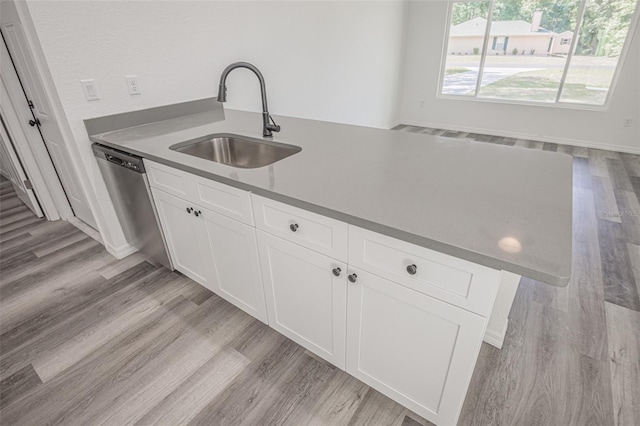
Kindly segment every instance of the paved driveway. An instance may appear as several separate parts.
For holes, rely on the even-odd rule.
[[[472,94],[475,89],[476,83],[478,77],[479,67],[469,67],[469,71],[461,73],[452,74],[445,76],[443,83],[443,93],[457,95]],[[542,68],[491,67],[485,67],[484,70],[481,85],[482,87],[518,73],[538,70]]]

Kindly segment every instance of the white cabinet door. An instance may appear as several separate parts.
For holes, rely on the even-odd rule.
[[[160,221],[167,243],[170,255],[176,269],[192,279],[213,291],[218,290],[209,283],[207,268],[210,264],[209,253],[206,249],[205,240],[203,234],[203,221],[194,215],[193,210],[187,212],[187,208],[194,209],[195,206],[188,202],[153,188],[152,193]]]
[[[258,257],[256,237],[254,228],[206,209],[197,207],[206,238],[207,248],[207,265],[208,280],[211,284],[211,289],[231,303],[265,323],[268,323]]]
[[[299,344],[335,365],[343,369],[345,365],[346,300],[346,264],[261,231],[257,231],[259,252],[269,318],[270,326]]]
[[[362,381],[436,424],[449,425],[455,424],[459,415],[482,341],[487,319],[364,271],[350,269],[349,273],[356,273],[357,281],[348,285],[347,356],[346,371]]]

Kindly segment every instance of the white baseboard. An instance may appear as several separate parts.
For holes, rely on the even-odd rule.
[[[487,328],[484,338],[484,342],[485,342],[501,350],[505,338],[508,327],[508,319],[505,324],[504,329],[500,331]]]
[[[129,244],[124,244],[118,247],[114,247],[110,244],[105,244],[105,249],[112,255],[117,259],[122,259],[138,251],[137,248]]]
[[[118,247],[115,247],[109,243],[105,243],[98,232],[75,217],[67,218],[66,220],[73,225],[100,243],[104,245],[106,251],[112,255],[117,259],[122,259],[138,251],[138,249],[130,244],[126,243]]]
[[[405,124],[399,120],[397,120],[393,122],[382,127],[382,128],[387,129],[392,129],[397,126],[403,124]]]
[[[459,126],[447,124],[423,122],[411,120],[401,120],[395,125],[400,124],[423,127],[433,128],[472,133],[491,135],[521,139],[526,139],[559,144],[612,151],[629,153],[634,154],[640,154],[640,147],[631,147],[623,145],[611,144],[607,144],[590,141],[585,141],[577,139],[551,137],[532,134],[504,131],[500,130]]]
[[[101,244],[104,244],[100,234],[94,229],[76,217],[70,217],[65,219],[68,222]]]

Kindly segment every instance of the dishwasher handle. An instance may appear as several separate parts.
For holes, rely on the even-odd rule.
[[[145,173],[145,170],[142,158],[138,156],[122,151],[111,148],[100,144],[94,143],[92,146],[93,153],[97,158],[106,160],[108,162],[118,166],[123,167],[138,173]]]
[[[122,166],[124,166],[124,160],[121,159],[110,154],[106,154],[105,152],[105,157],[107,160],[108,161],[116,164]]]

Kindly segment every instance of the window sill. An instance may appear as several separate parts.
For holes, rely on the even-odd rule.
[[[436,97],[438,99],[446,100],[465,101],[483,103],[488,103],[514,105],[529,106],[543,107],[564,109],[593,111],[600,112],[605,112],[609,110],[609,100],[603,105],[594,105],[563,102],[552,103],[548,102],[526,101],[505,99],[487,98],[483,98],[461,95],[450,95],[438,93]]]

